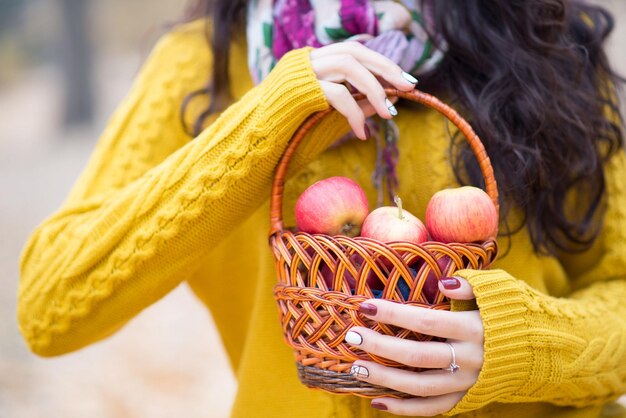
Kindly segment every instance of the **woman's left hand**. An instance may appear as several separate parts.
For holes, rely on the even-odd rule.
[[[382,335],[363,327],[353,327],[346,336],[346,341],[372,354],[406,365],[430,370],[415,372],[384,366],[374,362],[357,360],[351,370],[359,380],[386,387],[415,396],[409,399],[377,398],[372,401],[372,407],[405,416],[432,416],[447,412],[455,406],[476,381],[483,364],[484,327],[478,310],[455,312],[435,310],[400,304],[378,299],[370,299],[361,304],[360,312],[378,322],[394,325],[423,334],[444,338],[448,342],[420,342]],[[451,299],[470,300],[475,298],[472,288],[466,280],[456,277],[439,281],[439,289]],[[454,374],[450,369],[453,359],[453,350],[458,368]]]

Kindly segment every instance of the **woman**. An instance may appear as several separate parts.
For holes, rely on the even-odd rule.
[[[220,0],[213,9],[203,0],[190,9],[190,23],[177,28],[159,42],[128,96],[108,125],[90,162],[61,209],[35,230],[22,255],[18,316],[22,333],[33,351],[45,357],[73,351],[113,334],[136,314],[185,280],[212,312],[239,382],[233,417],[374,417],[388,414],[416,416],[445,415],[515,417],[575,417],[626,416],[612,401],[626,390],[626,204],[626,165],[612,75],[601,47],[613,24],[608,12],[571,0],[442,0],[419,3],[324,1],[277,2]],[[472,157],[435,111],[387,100],[382,87],[389,85],[405,92],[414,88],[419,73],[421,88],[445,97],[464,113],[481,136],[494,165],[502,197],[502,255],[490,271],[464,270],[440,282],[440,290],[453,300],[453,312],[436,312],[370,299],[361,306],[362,313],[374,319],[447,339],[447,343],[422,343],[386,338],[366,329],[352,328],[347,341],[369,352],[432,371],[411,373],[359,360],[353,369],[359,379],[406,392],[415,398],[370,400],[309,390],[297,382],[291,350],[283,344],[272,293],[275,277],[267,243],[268,197],[274,167],[295,130],[310,114],[333,105],[339,112],[321,123],[299,148],[285,193],[285,209],[294,207],[296,196],[315,180],[339,174],[354,178],[364,187],[372,203],[379,192],[369,177],[377,164],[377,141],[338,140],[348,131],[345,119],[359,140],[378,134],[366,126],[366,116],[378,115],[378,126],[398,126],[397,150],[398,160],[383,168],[391,174],[378,179],[404,198],[406,208],[421,217],[433,192],[460,183],[481,184]],[[351,97],[345,82],[368,96],[358,104]],[[286,224],[293,225],[293,213],[286,209]],[[247,19],[248,43],[242,39]]]

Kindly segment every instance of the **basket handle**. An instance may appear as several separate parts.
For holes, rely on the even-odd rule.
[[[386,88],[385,91],[388,96],[395,97],[395,96],[417,102],[436,110],[449,119],[464,135],[470,147],[477,158],[485,183],[486,192],[493,202],[499,216],[498,190],[491,162],[480,139],[466,120],[450,107],[435,97],[416,89],[406,92],[391,88]],[[283,232],[283,227],[282,207],[285,175],[290,162],[298,146],[307,133],[320,121],[326,116],[334,111],[333,107],[313,114],[297,129],[288,145],[276,169],[271,195],[270,210],[270,236]],[[358,101],[366,97],[363,93],[357,93],[352,96]]]

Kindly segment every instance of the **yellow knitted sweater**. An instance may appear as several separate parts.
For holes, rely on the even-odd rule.
[[[168,33],[157,45],[126,98],[112,118],[86,168],[61,208],[34,231],[22,252],[18,315],[21,332],[33,352],[44,357],[71,352],[111,335],[141,311],[185,280],[213,314],[239,383],[232,417],[248,417],[381,417],[390,415],[370,408],[368,400],[307,389],[298,382],[292,353],[283,342],[272,290],[275,279],[267,238],[269,221],[268,198],[274,168],[292,134],[307,116],[328,106],[310,65],[308,48],[287,53],[267,79],[254,88],[248,74],[245,45],[235,44],[230,61],[232,88],[237,101],[193,140],[185,133],[179,119],[182,98],[205,84],[212,60],[200,21]],[[533,252],[526,229],[512,236],[510,253],[498,260],[492,271],[459,271],[473,285],[485,329],[485,359],[478,381],[450,414],[486,417],[576,417],[621,416],[621,409],[606,404],[626,391],[626,159],[622,151],[608,164],[608,211],[602,235],[593,249],[582,255],[543,258]],[[400,107],[396,121],[400,129],[399,192],[408,210],[423,218],[428,198],[436,191],[456,184],[447,156],[449,139],[444,118],[432,110]],[[293,226],[295,198],[313,181],[333,175],[350,176],[363,185],[373,206],[375,195],[370,178],[376,160],[374,141],[353,141],[330,147],[348,126],[336,115],[315,128],[299,149],[285,194],[285,222]],[[206,105],[200,97],[191,103],[190,121]]]

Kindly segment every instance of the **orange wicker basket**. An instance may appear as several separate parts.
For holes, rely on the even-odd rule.
[[[282,218],[282,204],[285,173],[295,150],[308,131],[334,109],[329,109],[317,113],[308,118],[294,135],[277,167],[272,190],[270,214],[270,245],[275,258],[278,282],[274,289],[274,296],[277,302],[285,341],[294,351],[299,378],[306,386],[336,393],[353,394],[370,398],[383,396],[402,397],[406,395],[396,391],[357,380],[350,372],[351,364],[358,359],[374,361],[387,366],[411,368],[365,352],[344,342],[345,335],[352,326],[364,326],[382,334],[420,341],[432,340],[432,337],[370,320],[358,312],[360,303],[375,296],[395,302],[436,309],[449,309],[449,301],[427,282],[450,275],[462,268],[487,269],[497,255],[495,236],[482,243],[452,243],[428,242],[418,245],[408,242],[385,243],[362,237],[331,236],[284,230]],[[486,191],[498,209],[498,193],[491,163],[480,140],[468,123],[455,111],[436,98],[418,90],[408,92],[387,88],[387,94],[421,103],[442,113],[463,133],[478,161],[484,178]],[[383,285],[383,289],[371,289],[367,281],[374,275]],[[364,98],[361,93],[354,96],[358,100]]]

